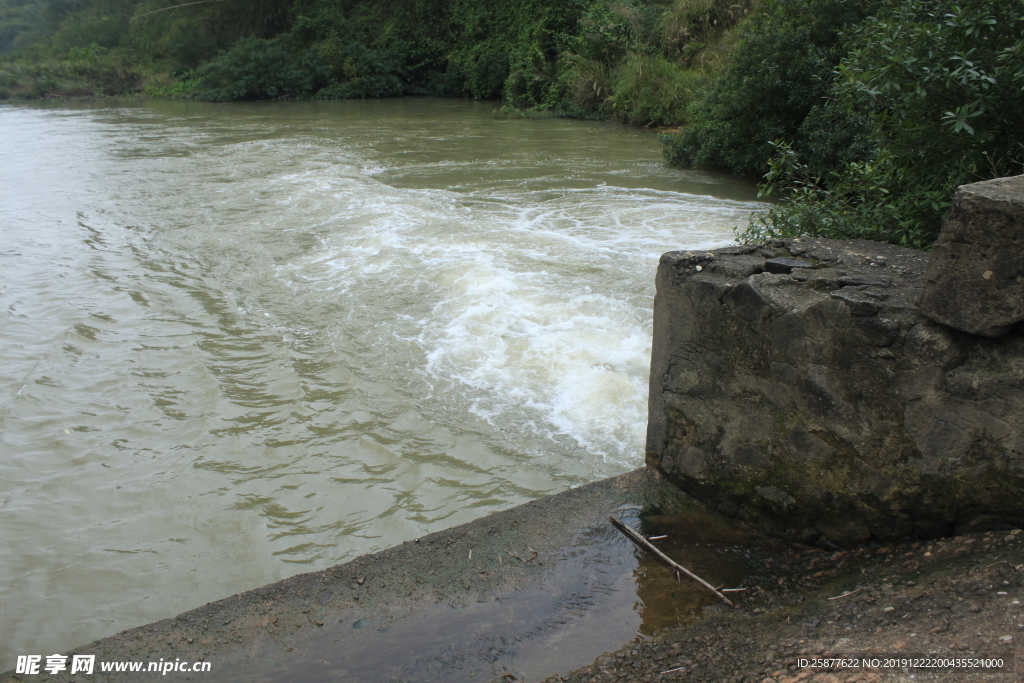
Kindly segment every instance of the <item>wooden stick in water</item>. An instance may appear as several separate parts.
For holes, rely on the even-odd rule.
[[[637,545],[642,548],[649,551],[678,572],[682,572],[702,585],[711,591],[729,606],[734,606],[730,600],[717,590],[713,586],[667,556],[639,534],[614,517],[609,517],[612,524]]]

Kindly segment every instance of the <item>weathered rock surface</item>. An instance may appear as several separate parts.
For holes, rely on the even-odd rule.
[[[657,277],[647,451],[647,460],[683,489],[721,512],[766,530],[808,542],[823,540],[848,547],[872,538],[937,537],[953,531],[1024,524],[1024,335],[1017,329],[997,338],[972,335],[932,322],[917,307],[928,254],[874,242],[795,239],[758,246],[729,247],[709,252],[671,252],[663,255]]]
[[[997,337],[1024,318],[1024,174],[961,186],[954,196],[954,203],[933,248],[920,300],[920,311],[930,319],[969,333]]]

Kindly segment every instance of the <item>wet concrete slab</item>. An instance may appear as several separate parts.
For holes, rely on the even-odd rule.
[[[122,681],[151,679],[261,682],[396,681],[538,681],[585,666],[600,656],[663,629],[697,619],[718,600],[703,588],[642,553],[607,522],[612,514],[651,537],[663,551],[717,586],[735,587],[756,580],[767,559],[781,546],[708,513],[648,470],[642,469],[545,498],[322,571],[304,574],[204,606],[169,619],[118,634],[67,653],[96,655],[96,668],[91,676],[3,674],[0,681],[64,680]],[[102,672],[103,662],[209,663],[208,673]]]

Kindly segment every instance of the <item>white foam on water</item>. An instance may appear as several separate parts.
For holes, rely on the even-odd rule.
[[[672,248],[702,248],[731,241],[731,226],[743,221],[753,204],[671,192],[603,186],[587,189],[468,191],[406,189],[380,185],[370,190],[357,182],[336,193],[335,232],[327,238],[314,261],[332,275],[315,277],[333,291],[353,294],[356,306],[396,307],[393,316],[405,319],[392,332],[407,356],[411,342],[416,348],[414,368],[442,395],[460,394],[463,409],[512,436],[538,436],[558,453],[582,449],[598,476],[641,465],[645,428],[654,271],[660,254]]]

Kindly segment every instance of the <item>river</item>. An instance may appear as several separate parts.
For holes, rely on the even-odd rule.
[[[654,272],[662,251],[723,245],[758,205],[752,186],[725,175],[665,168],[655,134],[611,123],[496,117],[493,103],[424,99],[210,105],[188,102],[0,106],[0,540],[0,671],[12,667],[17,654],[50,654],[304,571],[319,569],[542,496],[638,467],[643,460]]]

